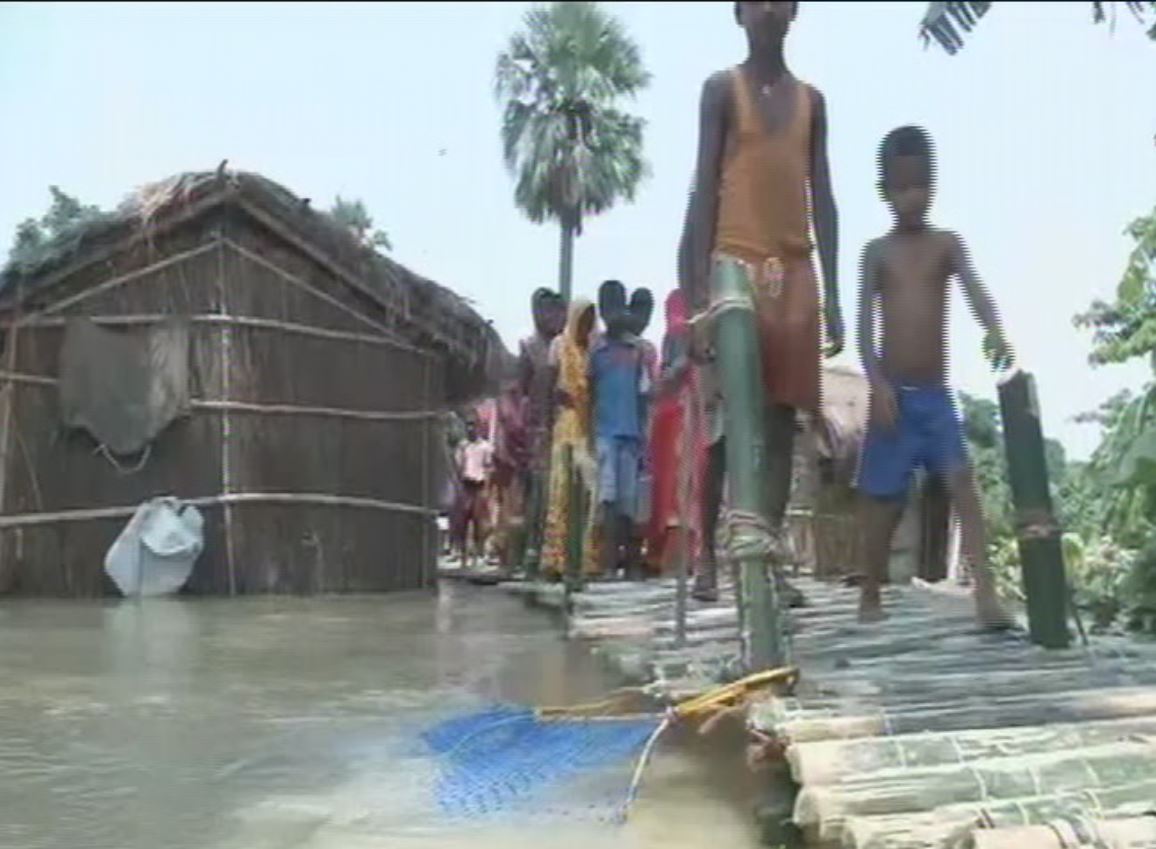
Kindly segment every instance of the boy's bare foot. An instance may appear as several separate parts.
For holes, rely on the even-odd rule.
[[[1007,611],[993,591],[981,591],[977,590],[975,594],[976,612],[978,623],[984,630],[1007,630],[1015,627],[1016,623],[1014,618]]]

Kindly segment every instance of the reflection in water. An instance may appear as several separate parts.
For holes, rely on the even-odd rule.
[[[563,819],[469,828],[452,827],[438,816],[429,790],[434,768],[415,739],[420,729],[437,717],[493,700],[561,704],[594,699],[614,684],[581,646],[561,641],[553,623],[500,592],[449,585],[438,598],[426,594],[300,599],[272,598],[91,603],[13,601],[0,605],[0,843],[4,849],[317,849],[497,847],[575,848],[756,846],[749,800],[734,748],[722,753],[719,741],[670,742],[654,761],[630,824],[620,829]]]

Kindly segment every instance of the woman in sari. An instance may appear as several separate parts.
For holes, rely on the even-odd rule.
[[[590,451],[591,388],[589,382],[589,346],[595,322],[595,308],[589,300],[576,298],[570,307],[565,329],[554,341],[551,356],[557,377],[555,394],[557,406],[552,433],[548,504],[542,564],[547,577],[562,578],[566,569],[570,523],[570,497],[565,461],[566,449],[571,448],[576,469],[582,474],[590,491],[592,461]],[[593,530],[596,523],[588,521],[583,533],[582,570],[588,576],[597,574],[599,564]],[[588,502],[593,505],[597,502],[592,497]]]
[[[690,333],[685,299],[681,290],[675,289],[667,298],[665,307],[667,328],[662,347],[662,366],[650,435],[651,462],[653,471],[653,498],[648,537],[648,560],[662,564],[664,573],[677,561],[680,551],[678,529],[686,525],[689,533],[689,568],[698,561],[701,545],[701,529],[699,495],[706,456],[706,436],[699,403],[696,374],[688,359]],[[689,444],[691,456],[685,457],[688,445],[683,432],[684,425],[691,428]]]
[[[529,463],[529,444],[526,423],[527,399],[521,392],[516,376],[510,376],[504,383],[496,405],[494,451],[494,469],[492,479],[497,509],[495,519],[494,552],[503,568],[511,571],[515,565],[514,558],[524,526],[523,482]]]

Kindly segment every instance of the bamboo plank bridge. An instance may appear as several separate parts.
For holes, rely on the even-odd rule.
[[[885,590],[889,621],[866,627],[856,621],[857,590],[801,577],[796,583],[808,602],[790,613],[791,654],[802,675],[792,694],[770,696],[748,707],[748,727],[783,746],[786,757],[769,770],[767,796],[756,813],[770,842],[853,849],[915,849],[920,846],[983,849],[1156,846],[1156,643],[1094,635],[1089,646],[1050,651],[1032,644],[1023,631],[988,634],[976,628],[970,598],[962,591],[918,584]],[[501,586],[535,604],[563,612],[568,637],[585,641],[626,681],[644,685],[660,700],[676,702],[724,683],[737,675],[738,625],[732,589],[725,586],[720,603],[689,602],[685,639],[680,646],[674,625],[676,582],[591,584],[572,598],[567,612],[563,586],[513,581]]]

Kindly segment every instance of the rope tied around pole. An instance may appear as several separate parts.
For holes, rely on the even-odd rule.
[[[788,562],[791,555],[782,531],[773,527],[766,517],[758,513],[729,508],[724,513],[718,530],[719,543],[732,563],[756,559],[767,560],[776,568]]]

